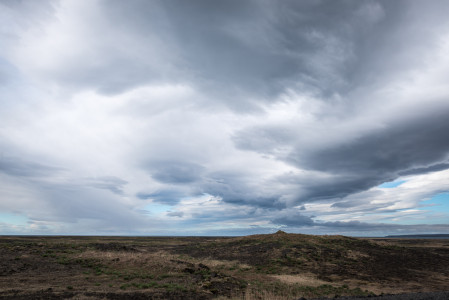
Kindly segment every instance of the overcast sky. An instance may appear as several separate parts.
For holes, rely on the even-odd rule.
[[[367,236],[420,233],[449,233],[449,1],[394,1],[198,0],[130,1],[108,0],[0,0],[0,234],[238,235],[273,232],[279,229],[289,232]]]

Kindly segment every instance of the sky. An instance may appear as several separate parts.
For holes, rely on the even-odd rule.
[[[449,233],[449,5],[449,1],[277,0],[173,0],[159,1],[128,0],[0,0],[0,234],[135,235],[244,235],[284,231],[294,233],[364,236]]]

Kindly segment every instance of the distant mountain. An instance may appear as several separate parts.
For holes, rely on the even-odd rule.
[[[385,237],[387,238],[414,238],[437,239],[449,239],[449,234],[417,234],[413,235],[389,235]]]

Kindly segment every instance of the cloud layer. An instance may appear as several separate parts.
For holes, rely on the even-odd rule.
[[[315,1],[163,1],[48,1],[0,2],[0,214],[0,233],[161,234],[239,234],[267,232],[281,228],[297,232],[363,235],[447,231],[449,210],[444,201],[433,200],[449,192],[449,139],[449,86],[449,36],[446,1],[335,1],[331,3]],[[382,188],[384,182],[402,182],[391,188]]]

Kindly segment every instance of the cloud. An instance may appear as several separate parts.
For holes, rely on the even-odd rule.
[[[337,1],[330,3],[311,1],[192,1],[187,4],[181,1],[148,2],[136,1],[69,1],[5,2],[0,4],[0,99],[0,209],[7,213],[20,215],[34,223],[13,230],[42,232],[87,232],[203,232],[268,232],[281,226],[317,233],[336,232],[418,230],[418,223],[427,231],[445,228],[422,220],[437,217],[434,211],[425,208],[425,200],[449,189],[447,178],[449,146],[446,136],[449,129],[448,114],[449,37],[446,2]],[[402,185],[386,190],[377,186],[393,180],[405,180]],[[148,213],[151,206],[164,206],[165,213]]]
[[[404,176],[408,175],[421,174],[425,173],[438,171],[445,170],[449,168],[449,164],[447,163],[438,163],[440,164],[436,164],[426,167],[416,168],[403,171],[399,173],[399,175]]]
[[[147,193],[139,192],[136,196],[140,199],[144,200],[151,199],[153,202],[165,204],[175,204],[179,202],[181,198],[185,197],[186,193],[183,191],[173,189],[170,189],[166,190],[159,190],[152,193]]]
[[[193,183],[201,178],[201,173],[204,168],[201,166],[196,164],[184,162],[168,161],[157,161],[148,165],[149,172],[154,179],[163,183],[174,184],[182,184]]]
[[[0,171],[9,175],[15,176],[26,177],[31,177],[48,176],[61,170],[55,167],[45,165],[31,161],[25,161],[20,158],[14,157],[6,157],[0,156]]]
[[[87,88],[92,88],[102,93],[109,94],[117,93],[150,82],[159,81],[169,67],[159,63],[163,56],[167,61],[172,60],[170,48],[159,36],[158,28],[164,28],[162,14],[157,6],[147,3],[145,13],[153,15],[149,19],[153,21],[151,25],[152,31],[141,32],[137,30],[142,19],[135,16],[127,18],[126,14],[128,10],[125,6],[120,7],[118,3],[111,5],[103,5],[102,1],[60,1],[53,3],[54,14],[45,15],[40,20],[39,26],[34,28],[30,26],[23,31],[20,27],[21,43],[13,48],[14,52],[11,56],[15,63],[19,65],[35,76],[53,83],[77,90]],[[33,60],[32,56],[38,56],[40,60]]]
[[[187,5],[178,2],[150,3],[131,1],[126,4],[116,1],[107,6],[100,1],[63,1],[53,5],[57,19],[50,14],[44,16],[38,29],[22,32],[22,42],[18,48],[14,48],[13,60],[40,78],[45,78],[54,83],[75,89],[93,88],[102,93],[115,94],[140,86],[166,81],[187,82],[203,90],[216,101],[225,101],[226,105],[238,110],[257,109],[257,101],[272,101],[289,86],[299,85],[315,91],[330,93],[346,85],[347,67],[355,62],[351,40],[359,38],[382,19],[384,9],[380,3],[358,2],[334,4],[332,16],[325,13],[330,9],[328,4],[287,2],[278,6],[272,2],[242,1],[210,5],[202,1],[195,1]],[[41,57],[38,61],[30,59],[34,55]],[[334,24],[342,24],[342,29]]]
[[[168,211],[167,216],[174,217],[183,217],[184,213],[182,212],[178,212],[174,211],[176,212],[169,212]]]
[[[313,222],[312,217],[308,217],[300,214],[299,212],[293,211],[286,211],[272,220],[272,223],[276,224],[289,226],[293,227],[297,227],[308,226],[314,225],[314,220]]]
[[[365,135],[361,138],[323,149],[318,149],[309,153],[302,153],[296,150],[287,158],[303,168],[333,173],[341,175],[341,179],[324,186],[324,192],[322,187],[316,191],[312,191],[306,196],[311,197],[331,197],[332,195],[345,196],[358,191],[362,191],[386,181],[397,178],[401,174],[407,174],[408,169],[435,164],[445,160],[449,149],[449,145],[443,137],[449,128],[445,117],[447,110],[443,112],[433,114],[432,118],[421,120],[411,120],[403,124],[395,124],[372,134]],[[426,168],[417,168],[424,172]],[[326,187],[331,188],[326,194]],[[438,163],[439,167],[445,166]],[[349,180],[344,180],[345,176]]]
[[[87,179],[88,183],[86,185],[101,189],[105,189],[110,191],[116,194],[123,194],[123,188],[128,182],[122,179],[112,176],[103,176],[105,177],[91,178]]]

